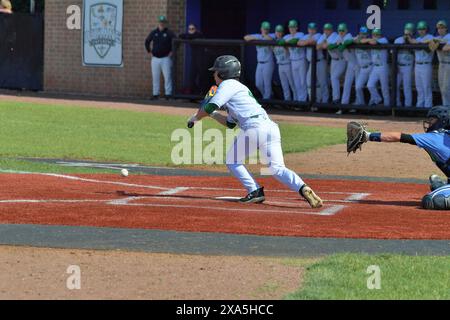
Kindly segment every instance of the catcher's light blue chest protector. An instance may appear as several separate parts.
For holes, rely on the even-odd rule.
[[[412,136],[416,143],[418,147],[423,148],[430,156],[433,161],[450,180],[450,130],[441,129],[441,130],[420,134],[413,134]]]

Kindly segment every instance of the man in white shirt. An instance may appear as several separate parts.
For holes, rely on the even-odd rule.
[[[414,61],[414,52],[411,50],[398,50],[397,65],[398,69],[397,76],[397,99],[396,103],[398,107],[402,107],[400,89],[403,84],[404,104],[405,107],[412,107],[412,80]],[[407,23],[404,28],[404,35],[396,39],[394,43],[397,44],[409,44],[414,35],[415,31],[415,25],[412,23]]]

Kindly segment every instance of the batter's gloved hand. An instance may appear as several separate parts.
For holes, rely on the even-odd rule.
[[[193,128],[193,127],[198,120],[196,116],[197,115],[193,115],[188,121],[187,123],[187,127],[189,128]]]
[[[370,133],[366,131],[366,124],[361,123],[357,122],[349,122],[347,125],[347,151],[349,155],[351,152],[355,153],[359,148],[361,151],[361,146],[369,140],[369,135]]]

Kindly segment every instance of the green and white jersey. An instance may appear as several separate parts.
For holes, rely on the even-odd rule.
[[[398,59],[397,57],[398,64],[406,66],[407,65],[412,65],[414,62],[414,53],[410,50],[399,50],[398,53]],[[398,38],[394,41],[394,44],[405,44],[405,40],[403,36]]]
[[[434,52],[429,52],[425,50],[415,50],[415,57],[416,63],[431,63],[433,60]],[[434,39],[433,38],[432,34],[428,34],[423,37],[418,37],[416,40],[420,43],[425,43],[425,41]]]
[[[441,50],[437,50],[437,54],[438,56],[439,62],[450,63],[450,52],[448,51],[445,52]],[[449,44],[450,44],[450,33],[448,33],[444,36],[438,36],[437,39],[439,39],[442,43]]]

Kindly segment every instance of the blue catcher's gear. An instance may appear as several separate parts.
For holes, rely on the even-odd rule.
[[[446,185],[430,193],[423,197],[422,202],[422,206],[424,209],[433,210],[449,210],[450,208],[450,185]]]
[[[429,120],[425,120],[424,123],[424,128],[425,132],[430,132],[437,131],[443,129],[450,129],[450,109],[449,107],[441,106],[438,106],[431,108],[427,115],[427,118],[435,118],[439,120],[434,124],[430,126],[428,126],[429,124]]]

